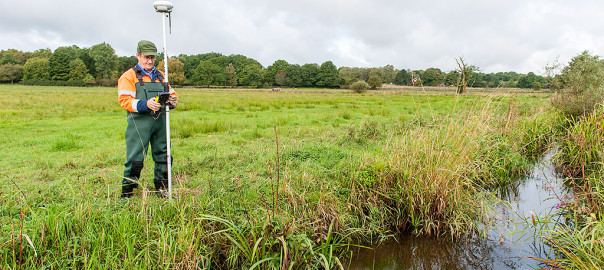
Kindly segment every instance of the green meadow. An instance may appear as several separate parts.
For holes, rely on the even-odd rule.
[[[269,90],[177,89],[179,100],[178,108],[170,112],[175,199],[167,200],[155,196],[152,180],[153,160],[146,160],[139,188],[131,199],[119,199],[125,159],[126,112],[118,105],[116,88],[79,88],[0,85],[0,92],[6,101],[0,109],[0,177],[2,184],[0,191],[0,269],[191,269],[204,268],[227,269],[342,269],[350,252],[349,245],[369,245],[396,233],[439,236],[455,238],[481,234],[483,225],[489,222],[498,187],[529,170],[536,157],[545,151],[564,130],[564,119],[549,106],[550,92],[518,92],[502,89],[458,95],[452,90],[393,90],[355,94],[346,90],[286,89],[275,93]]]

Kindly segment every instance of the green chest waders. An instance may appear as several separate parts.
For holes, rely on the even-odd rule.
[[[127,160],[125,164],[124,178],[122,181],[122,197],[128,197],[132,196],[133,189],[138,187],[138,180],[144,165],[144,160],[147,154],[149,145],[151,145],[152,157],[155,164],[154,175],[154,183],[156,190],[160,191],[168,188],[167,147],[166,124],[165,113],[156,112],[140,113],[127,112],[127,120],[128,124],[125,132],[126,142]],[[158,95],[158,93],[164,91],[164,87],[163,83],[157,82],[143,82],[139,71],[137,75],[139,82],[136,83],[136,99],[143,100],[147,100]],[[163,77],[158,73],[158,78],[163,82]]]

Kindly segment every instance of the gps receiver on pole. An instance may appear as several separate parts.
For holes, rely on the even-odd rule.
[[[153,5],[156,11],[162,15],[163,36],[164,58],[164,69],[165,73],[164,88],[164,92],[169,92],[169,85],[168,62],[168,58],[166,38],[166,17],[169,18],[171,29],[171,13],[173,9],[173,4],[168,1],[155,1]],[[169,106],[165,106],[166,120],[166,127],[167,149],[167,161],[168,183],[168,196],[171,201],[172,199],[172,184],[171,169],[172,165],[170,133]],[[164,104],[169,94],[163,98]]]

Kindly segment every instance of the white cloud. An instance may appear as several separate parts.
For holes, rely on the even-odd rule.
[[[446,71],[455,68],[454,58],[464,55],[469,63],[480,66],[484,72],[513,71],[524,73],[537,72],[557,55],[564,64],[583,49],[598,53],[604,52],[604,17],[599,14],[604,8],[604,2],[583,0],[574,1],[554,0],[501,0],[485,1],[471,0],[453,1],[335,0],[327,1],[315,0],[295,1],[259,0],[255,1],[233,0],[173,0],[175,7],[173,14],[173,34],[169,36],[168,45],[170,55],[207,53],[212,51],[227,54],[240,54],[256,59],[266,67],[279,59],[298,64],[332,61],[338,66],[382,66],[390,64],[397,68],[422,69],[436,67]],[[161,44],[161,18],[153,11],[152,0],[104,1],[34,0],[0,1],[0,49],[14,48],[27,51],[75,44],[81,47],[87,47],[103,42],[111,44],[119,55],[133,55],[137,40],[148,39]]]
[[[336,56],[340,62],[350,63],[347,66],[365,67],[369,67],[370,63],[363,57],[369,54],[367,46],[361,41],[348,38],[333,39],[328,49],[328,51]]]

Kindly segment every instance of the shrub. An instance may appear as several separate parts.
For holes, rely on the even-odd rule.
[[[563,115],[567,117],[575,120],[585,115],[589,115],[593,110],[598,103],[601,103],[604,97],[602,94],[591,92],[586,92],[584,93],[564,93],[554,96],[551,100],[552,105],[561,111]]]
[[[350,89],[357,93],[362,93],[366,91],[369,87],[368,83],[364,81],[360,80],[362,81],[358,81],[352,84],[351,83]]]

